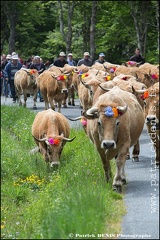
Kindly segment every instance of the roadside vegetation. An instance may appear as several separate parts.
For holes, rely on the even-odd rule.
[[[121,232],[120,224],[125,211],[123,200],[123,196],[113,191],[110,183],[106,184],[102,164],[100,158],[93,145],[89,140],[82,129],[71,129],[70,137],[77,136],[74,141],[65,145],[61,159],[61,166],[57,169],[51,169],[45,163],[39,152],[31,156],[29,151],[36,146],[31,133],[31,127],[35,116],[34,112],[22,107],[2,106],[1,107],[1,190],[2,194],[1,199],[1,239],[64,239],[75,238],[76,234],[83,235],[89,234],[93,237],[97,238],[97,234],[116,234]],[[115,164],[112,160],[112,172],[115,172]]]

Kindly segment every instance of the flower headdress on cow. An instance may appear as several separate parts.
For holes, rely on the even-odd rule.
[[[115,118],[124,114],[115,107],[107,106],[104,111],[104,114],[109,117],[115,117]]]
[[[61,140],[57,139],[49,138],[48,141],[50,144],[51,145],[59,145],[60,141]]]

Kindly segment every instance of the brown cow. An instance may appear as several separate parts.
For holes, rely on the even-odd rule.
[[[38,113],[37,114],[32,125],[32,134],[34,138],[34,140],[38,147],[38,149],[43,156],[43,157],[45,161],[50,163],[52,168],[53,165],[58,165],[63,148],[66,143],[66,142],[70,142],[74,140],[76,138],[69,139],[70,129],[70,127],[68,121],[64,115],[60,113],[56,112],[51,109],[49,109]]]
[[[59,69],[56,69],[56,71],[47,70],[45,71],[41,74],[39,76],[37,79],[37,84],[40,89],[42,95],[45,103],[45,110],[49,108],[49,103],[53,110],[55,110],[55,106],[53,100],[58,103],[58,112],[61,112],[61,108],[62,102],[65,96],[65,94],[68,90],[67,91],[67,86],[68,76],[64,75]]]
[[[148,133],[151,139],[154,146],[155,152],[155,156],[157,168],[159,165],[159,83],[160,82],[156,83],[152,86],[150,86],[144,94],[144,98],[145,104],[144,104],[145,122],[147,127]]]
[[[110,161],[114,158],[116,159],[116,164],[117,168],[113,183],[113,188],[121,193],[122,187],[122,183],[126,183],[126,180],[124,168],[127,154],[130,147],[136,144],[143,129],[144,123],[144,117],[142,109],[135,96],[128,92],[122,90],[116,86],[108,92],[101,95],[98,99],[96,103],[86,112],[85,117],[88,119],[87,124],[87,134],[94,144],[101,158],[103,165],[105,173],[106,180],[109,181],[111,177]]]
[[[17,71],[14,77],[14,83],[16,91],[17,96],[18,98],[19,106],[21,106],[22,104],[21,98],[21,94],[25,95],[24,96],[24,101],[23,105],[25,106],[26,106],[27,96],[27,94],[33,95],[33,99],[34,103],[33,105],[33,109],[37,109],[36,104],[37,95],[38,91],[38,88],[36,80],[37,79],[39,75],[37,70],[35,69],[29,69],[21,68],[21,69]]]

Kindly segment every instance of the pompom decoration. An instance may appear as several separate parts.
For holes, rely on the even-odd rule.
[[[112,73],[114,73],[116,69],[117,68],[111,68],[110,71]]]
[[[105,80],[107,81],[111,80],[111,76],[107,76]]]
[[[127,77],[122,77],[122,80],[127,80]]]
[[[155,74],[151,75],[151,78],[156,79],[158,78],[158,74]]]
[[[122,115],[118,112],[117,108],[113,107],[113,108],[109,106],[107,107],[106,108],[104,114],[109,117],[119,117],[117,116]]]
[[[84,74],[83,73],[83,71],[81,70],[77,73],[80,75]]]
[[[113,112],[111,107],[109,106],[107,107],[106,108],[104,114],[109,117],[112,117],[114,114],[114,112]]]
[[[117,109],[118,108],[112,108],[112,110],[114,113],[114,117],[118,117],[119,113]]]
[[[49,138],[48,141],[50,144],[51,145],[59,145],[60,141],[61,140],[57,139]]]
[[[87,120],[86,120],[82,118],[81,120],[81,124],[84,126],[88,125],[87,124]]]
[[[137,63],[134,61],[129,61],[128,63],[129,65],[133,65]]]
[[[142,98],[143,99],[145,99],[149,97],[149,95],[148,91],[147,91],[143,93]]]
[[[30,74],[34,74],[35,72],[35,70],[33,68],[31,71],[30,69]]]
[[[87,73],[83,73],[81,77],[82,79],[90,75]]]
[[[57,80],[60,81],[66,80],[67,77],[64,75],[60,76],[59,77],[58,75]]]

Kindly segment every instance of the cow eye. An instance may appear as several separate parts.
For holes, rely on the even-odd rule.
[[[96,122],[98,123],[98,126],[102,126],[101,125],[100,121]]]
[[[120,121],[117,121],[116,124],[117,127],[120,123]]]

